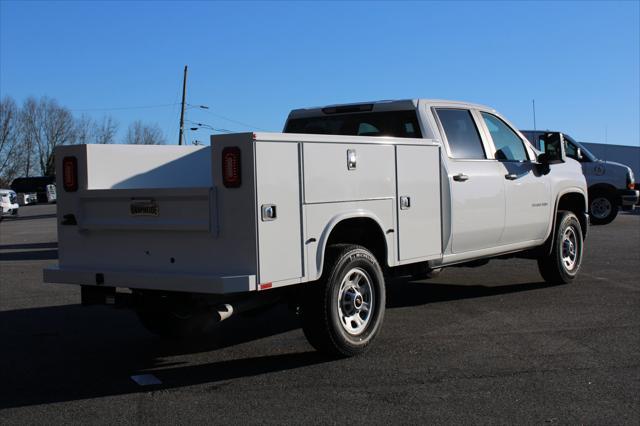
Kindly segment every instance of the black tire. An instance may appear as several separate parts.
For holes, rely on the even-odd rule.
[[[551,253],[537,259],[540,273],[546,282],[553,284],[565,284],[570,282],[576,277],[580,267],[583,255],[583,237],[581,227],[578,219],[574,213],[566,211],[558,212],[555,233],[553,239]]]
[[[615,195],[608,191],[597,190],[589,194],[589,211],[591,223],[595,225],[604,225],[612,222],[618,214],[619,208]]]
[[[386,298],[384,279],[381,268],[373,254],[363,246],[340,244],[328,247],[323,275],[320,281],[312,284],[304,291],[301,307],[303,331],[310,344],[319,351],[332,356],[343,357],[355,356],[365,352],[380,330],[383,321]]]
[[[134,292],[134,306],[137,316],[144,327],[151,332],[163,337],[178,339],[188,339],[202,336],[210,332],[219,321],[216,312],[186,294],[180,294],[170,295],[152,292]]]

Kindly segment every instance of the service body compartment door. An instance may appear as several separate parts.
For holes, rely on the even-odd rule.
[[[393,145],[366,144],[304,143],[304,169],[305,203],[337,202],[361,200],[368,200],[376,198],[393,198],[394,186],[394,149]]]
[[[302,277],[301,211],[300,198],[299,155],[297,143],[269,142],[255,142],[257,204],[259,275],[259,283],[275,282]]]
[[[396,149],[397,167],[398,243],[400,261],[414,260],[423,260],[440,257],[441,253],[441,215],[440,192],[440,157],[439,146],[407,146],[397,145]]]

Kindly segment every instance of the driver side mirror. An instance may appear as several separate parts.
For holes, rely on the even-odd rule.
[[[581,149],[582,148],[577,148],[576,153],[576,158],[578,161],[582,161],[584,157],[583,156]]]
[[[548,153],[546,152],[542,152],[544,153],[539,154],[537,158],[538,168],[539,172],[544,175],[548,174],[550,171],[550,157]]]
[[[545,164],[552,164],[564,162],[566,158],[565,148],[563,135],[559,132],[547,132],[539,135],[539,143],[541,151],[546,155]],[[542,162],[539,159],[538,162]]]

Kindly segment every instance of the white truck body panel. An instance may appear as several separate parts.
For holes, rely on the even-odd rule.
[[[312,281],[320,278],[323,270],[325,250],[330,233],[340,221],[353,218],[367,218],[373,220],[385,232],[384,236],[387,247],[387,265],[394,266],[398,265],[397,257],[396,240],[393,232],[387,232],[395,229],[395,202],[393,198],[387,198],[362,201],[312,204],[304,206],[306,225],[306,232],[305,236],[308,271],[307,280]]]
[[[96,274],[102,274],[105,285],[138,288],[153,288],[153,282],[158,281],[158,288],[179,291],[209,292],[228,291],[230,286],[223,283],[231,277],[234,283],[242,282],[235,291],[255,290],[257,271],[255,218],[253,185],[246,185],[219,199],[216,187],[212,186],[212,148],[154,146],[78,145],[58,148],[57,176],[62,176],[61,162],[64,156],[75,156],[78,161],[78,192],[65,192],[59,178],[58,218],[59,266],[45,273],[45,281],[76,283],[90,277],[84,284],[96,284]],[[158,216],[132,216],[129,209],[132,201],[153,199],[159,208]],[[77,226],[61,225],[69,213],[74,215]],[[104,158],[112,160],[111,167],[101,167]],[[253,182],[253,172],[247,168],[247,180]],[[252,150],[248,150],[244,159],[251,162]],[[160,281],[173,284],[163,286]]]
[[[421,146],[397,146],[397,190],[399,207],[398,212],[397,240],[399,261],[424,260],[440,257],[442,252],[441,225],[440,182],[440,150],[435,147]],[[404,196],[408,205],[401,205]],[[423,170],[425,173],[415,173],[416,170]]]
[[[550,179],[541,179],[534,166],[530,163],[508,163],[503,165],[505,174],[512,174],[518,177],[512,180],[505,179],[505,199],[509,201],[506,205],[504,230],[500,242],[505,245],[522,241],[534,241],[546,238],[549,220],[552,214],[552,205],[550,183]]]
[[[255,144],[256,162],[256,168],[258,236],[259,272],[262,283],[296,279],[300,279],[303,275],[302,238],[300,192],[299,159],[299,146],[295,143],[264,142]],[[262,206],[276,206],[276,216],[272,221],[262,215]]]
[[[338,202],[390,197],[394,197],[395,191],[395,162],[393,145],[365,145],[353,146],[346,144],[305,143],[303,147],[304,163],[304,173],[305,203],[309,204],[325,202]],[[352,171],[347,168],[347,153],[351,150],[357,163]]]

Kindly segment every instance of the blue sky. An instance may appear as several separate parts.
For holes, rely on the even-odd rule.
[[[20,2],[0,1],[0,93],[22,102],[28,95],[53,97],[79,115],[84,112],[96,118],[108,113],[120,121],[121,136],[130,122],[137,119],[160,124],[171,144],[177,142],[177,135],[182,72],[184,65],[189,64],[188,103],[210,105],[210,111],[187,110],[187,119],[225,129],[242,131],[257,129],[280,131],[290,108],[381,99],[425,97],[473,101],[493,106],[521,128],[533,127],[531,99],[536,99],[538,128],[562,129],[579,140],[632,145],[640,145],[640,2],[244,2]],[[208,141],[207,131],[188,132],[187,139]],[[166,105],[152,108],[103,110],[99,109]],[[251,125],[246,126],[220,116]]]

